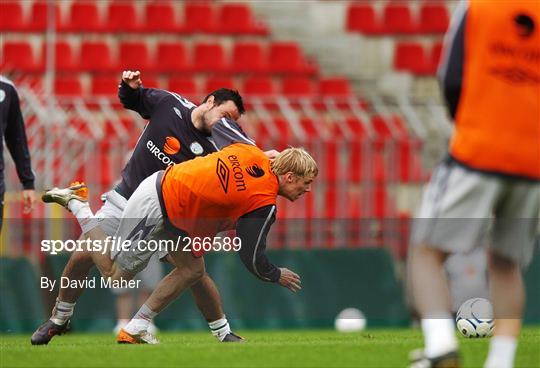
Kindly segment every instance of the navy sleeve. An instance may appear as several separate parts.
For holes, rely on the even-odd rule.
[[[24,189],[34,189],[34,183],[35,177],[31,167],[31,162],[25,130],[24,122],[20,107],[20,103],[17,92],[14,88],[7,89],[11,94],[10,98],[11,102],[9,106],[9,111],[7,124],[5,132],[5,141],[8,149],[15,163],[18,176],[22,184]]]
[[[272,205],[262,207],[243,216],[238,220],[236,229],[237,235],[241,240],[242,246],[239,253],[242,262],[249,271],[261,280],[271,282],[277,282],[281,276],[281,272],[279,268],[272,264],[265,254],[266,244],[266,238],[271,226],[275,221],[276,206]]]
[[[445,53],[444,58],[439,68],[438,75],[444,97],[448,106],[451,117],[454,119],[456,115],[462,88],[463,69],[464,57],[464,42],[466,15],[466,9],[464,4],[456,10],[455,18],[447,34],[445,42]]]
[[[126,83],[122,81],[119,87],[118,97],[123,106],[138,113],[145,119],[150,119],[153,112],[158,103],[164,98],[170,95],[168,92],[163,90],[143,87],[137,89],[133,89]]]
[[[238,123],[232,120],[226,118],[222,118],[213,125],[211,134],[215,145],[220,150],[229,145],[236,143],[242,143],[252,145],[256,145],[256,142],[247,135],[242,129]]]

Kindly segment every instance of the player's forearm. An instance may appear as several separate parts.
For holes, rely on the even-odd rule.
[[[278,267],[272,264],[265,254],[266,244],[266,238],[271,226],[275,220],[275,206],[272,205],[263,207],[243,216],[238,220],[237,227],[237,235],[242,241],[242,247],[239,253],[241,259],[246,268],[257,277],[264,281],[272,282],[276,282],[280,279],[281,272]]]
[[[8,129],[6,129],[5,136],[6,145],[15,163],[18,176],[24,189],[34,189],[34,183],[35,177],[31,167],[31,161],[26,136],[24,129],[24,124],[21,116],[19,116],[16,122],[8,124]]]
[[[255,257],[252,249],[248,249],[251,247],[244,247],[240,253],[240,257],[243,263],[248,270],[254,275],[260,279],[264,281],[271,282],[276,282],[279,280],[281,273],[280,269],[273,264],[268,259],[265,254],[255,254]]]
[[[144,110],[144,106],[142,100],[142,88],[132,89],[126,82],[122,81],[119,88],[118,95],[120,101],[124,108],[132,110],[140,114],[145,119],[149,118],[148,114]]]

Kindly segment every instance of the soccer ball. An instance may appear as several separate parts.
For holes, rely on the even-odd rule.
[[[457,327],[463,336],[470,338],[485,337],[491,336],[494,328],[493,311],[491,303],[487,299],[481,298],[472,298],[463,303],[459,309],[456,316],[456,321]]]
[[[340,332],[355,332],[363,330],[366,326],[366,321],[365,317],[361,311],[355,308],[346,308],[340,312],[337,316],[335,320],[335,329]]]

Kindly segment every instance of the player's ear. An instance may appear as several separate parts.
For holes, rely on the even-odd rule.
[[[213,106],[215,102],[215,97],[212,95],[210,95],[207,100],[206,103],[210,104],[209,105],[209,106]]]
[[[292,183],[294,178],[294,173],[290,172],[287,172],[286,175],[286,179],[287,183]]]

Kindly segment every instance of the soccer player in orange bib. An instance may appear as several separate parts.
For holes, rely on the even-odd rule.
[[[237,250],[245,267],[263,281],[278,283],[294,292],[301,288],[300,276],[288,269],[275,267],[265,255],[266,237],[276,215],[276,201],[278,194],[293,201],[311,190],[311,185],[318,172],[317,164],[307,152],[300,148],[288,148],[271,161],[240,128],[234,121],[223,118],[213,127],[212,137],[219,151],[212,154],[179,164],[154,174],[143,181],[127,202],[120,225],[113,239],[120,243],[129,240],[129,246],[113,246],[111,250],[101,247],[107,237],[88,206],[88,191],[85,185],[77,183],[65,189],[52,189],[43,195],[44,202],[55,202],[68,208],[77,218],[86,237],[93,241],[93,247],[83,250],[91,253],[92,259],[104,277],[109,280],[122,281],[129,280],[146,266],[151,256],[156,252],[176,267],[159,284],[146,302],[117,337],[118,343],[158,343],[157,339],[146,331],[150,321],[183,291],[202,277],[205,272],[203,257],[205,250],[220,248],[225,250],[228,243],[231,250]],[[229,243],[225,237],[222,243],[215,241],[217,233],[236,228],[236,235]],[[168,240],[166,248],[148,249],[148,241]]]
[[[176,93],[164,90],[143,87],[141,72],[127,70],[122,73],[122,80],[118,90],[118,97],[124,107],[138,113],[143,118],[148,120],[122,172],[120,181],[109,191],[102,196],[103,204],[94,214],[100,221],[100,226],[111,238],[116,233],[124,209],[130,197],[142,181],[152,174],[169,166],[217,151],[211,136],[212,125],[224,116],[236,120],[245,112],[242,97],[235,91],[222,88],[208,94],[198,106]],[[67,287],[60,288],[50,317],[32,333],[31,343],[35,345],[48,344],[54,336],[62,334],[68,330],[77,302],[85,288],[81,286],[94,265],[89,253],[73,252],[63,270],[62,277],[74,282]],[[218,289],[209,275],[205,274],[198,283],[192,285],[190,291],[199,310],[207,322],[212,334],[221,342],[239,342],[243,340],[232,331],[223,309]],[[157,253],[145,269],[136,276],[138,300],[146,300],[163,276]],[[128,322],[132,314],[133,297],[132,288],[111,288],[111,292],[116,295],[117,324],[114,329],[116,334]],[[277,152],[268,150],[267,154],[271,159]],[[152,325],[150,330],[156,330],[156,326]]]
[[[489,246],[488,263],[489,286],[495,326],[484,368],[513,368],[526,295],[521,272],[532,260],[540,208],[540,7],[538,1],[518,0],[500,0],[495,3],[479,0],[460,1],[448,32],[439,73],[446,101],[454,124],[447,157],[436,169],[425,191],[412,228],[408,264],[413,303],[420,316],[425,347],[411,353],[412,368],[460,367],[458,340],[451,312],[447,280],[443,270],[443,262],[451,254],[468,255],[486,242]],[[483,316],[476,313],[475,318],[491,318],[488,313]]]

